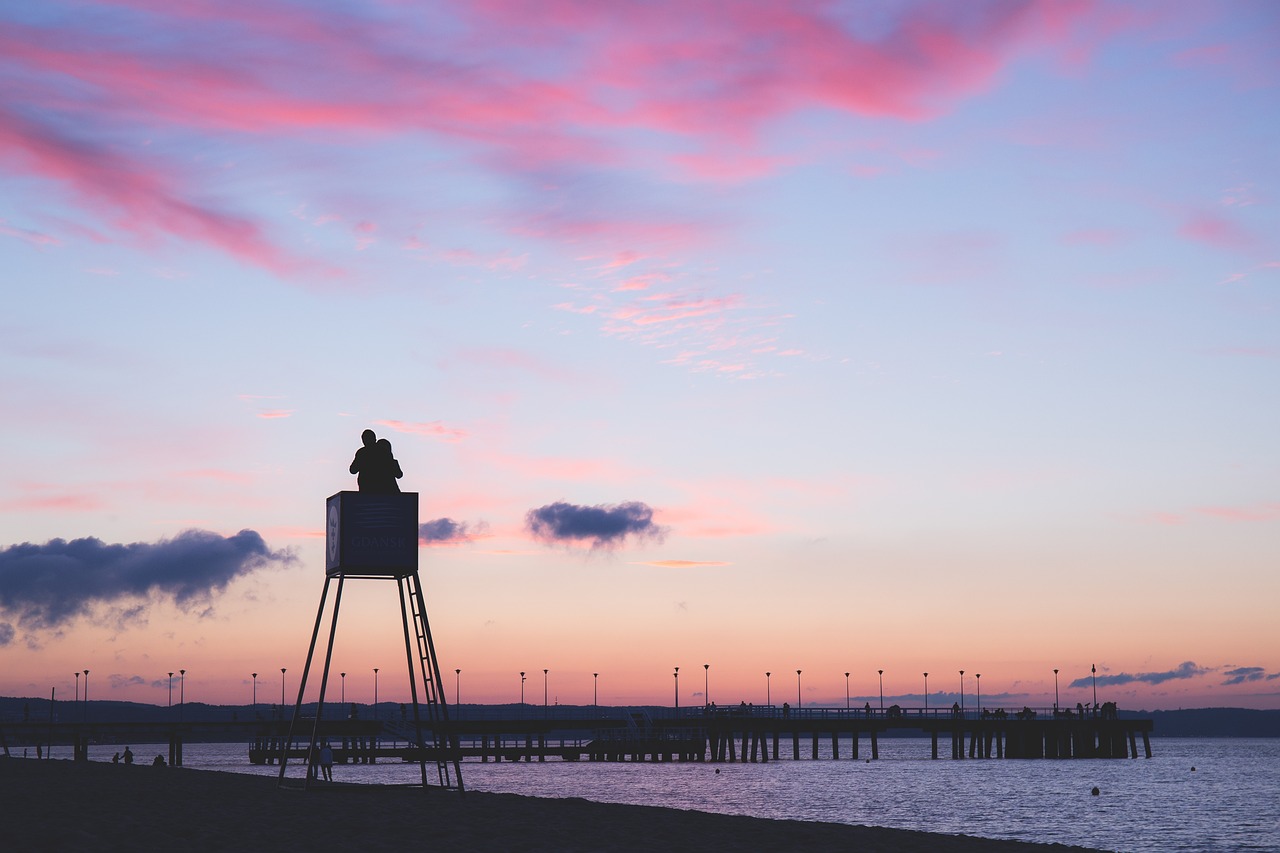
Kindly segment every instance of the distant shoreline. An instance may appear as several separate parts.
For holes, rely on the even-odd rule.
[[[338,786],[308,792],[276,789],[275,779],[225,772],[88,762],[0,758],[0,798],[7,806],[6,836],[21,849],[68,850],[113,849],[182,849],[187,851],[405,849],[412,845],[475,853],[494,851],[598,851],[602,853],[661,850],[790,851],[799,849],[913,853],[1068,853],[1089,848],[999,840],[874,827],[766,819],[665,808],[598,803],[580,799],[547,799],[481,792],[464,794],[416,787]]]
[[[1280,709],[1206,708],[1157,711],[1131,710],[1121,708],[1119,718],[1148,718],[1154,721],[1153,738],[1201,738],[1280,737]],[[79,703],[69,699],[58,699],[53,709],[61,720],[69,721],[68,715],[86,715],[94,721],[172,722],[179,711],[178,706],[169,707],[142,703],[101,700]],[[183,710],[185,719],[207,721],[251,720],[258,716],[269,719],[278,712],[278,705],[263,702],[256,705],[216,705],[188,702]],[[49,697],[0,697],[0,724],[28,719],[39,721],[48,719],[51,710]],[[478,705],[449,706],[461,719],[500,712],[516,714],[518,709],[531,717],[541,713],[542,706],[506,704]],[[399,704],[383,701],[377,708],[382,719],[399,712]],[[646,709],[670,710],[659,706],[599,706],[605,710]],[[361,703],[347,703],[355,705],[361,716],[367,719],[373,716],[372,706]],[[326,717],[341,713],[340,703],[326,702]],[[304,713],[314,713],[315,702],[303,704]],[[884,737],[914,737],[918,734],[886,733]],[[559,705],[559,709],[586,709],[592,706]]]

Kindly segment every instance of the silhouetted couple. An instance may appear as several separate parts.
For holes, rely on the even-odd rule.
[[[378,439],[373,431],[366,429],[361,436],[363,444],[357,451],[349,469],[351,474],[356,474],[359,491],[374,493],[398,493],[400,490],[395,480],[404,476],[398,462],[394,457],[390,442],[385,439]]]

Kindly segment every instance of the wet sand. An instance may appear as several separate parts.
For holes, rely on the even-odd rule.
[[[310,851],[391,850],[413,847],[474,853],[497,851],[794,851],[853,851],[913,853],[1042,853],[1085,850],[1077,847],[1033,844],[881,828],[719,815],[675,809],[595,803],[579,799],[550,799],[487,793],[362,786],[325,786],[306,791],[277,788],[274,778],[180,768],[0,758],[0,791],[5,849],[32,851],[251,851],[255,850]]]

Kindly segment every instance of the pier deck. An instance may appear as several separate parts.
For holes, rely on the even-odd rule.
[[[436,723],[443,748],[428,748],[428,759],[443,751],[482,761],[544,761],[548,759],[603,761],[772,761],[789,754],[791,760],[858,758],[878,759],[882,737],[905,737],[924,742],[931,758],[1063,759],[1106,758],[1151,757],[1151,719],[1119,718],[1113,708],[1084,714],[1048,709],[958,713],[948,709],[878,709],[746,707],[722,709],[530,708],[514,714],[508,709],[471,708],[452,720]],[[252,763],[276,763],[285,748],[289,721],[278,719],[224,722],[29,722],[0,724],[6,755],[11,746],[71,744],[76,759],[87,759],[90,745],[168,741],[170,764],[182,765],[182,744],[193,741],[245,741]],[[410,722],[386,718],[322,720],[320,735],[331,742],[339,764],[420,759]],[[288,758],[305,758],[305,742],[288,743]],[[432,730],[424,720],[424,735]]]

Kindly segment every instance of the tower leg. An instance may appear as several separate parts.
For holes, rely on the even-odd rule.
[[[326,576],[317,612],[316,619],[304,668],[300,681],[298,694],[294,709],[293,715],[289,722],[286,736],[281,745],[280,766],[278,777],[278,787],[282,784],[285,778],[288,752],[293,736],[294,726],[300,714],[300,709],[323,615],[331,578]]]

